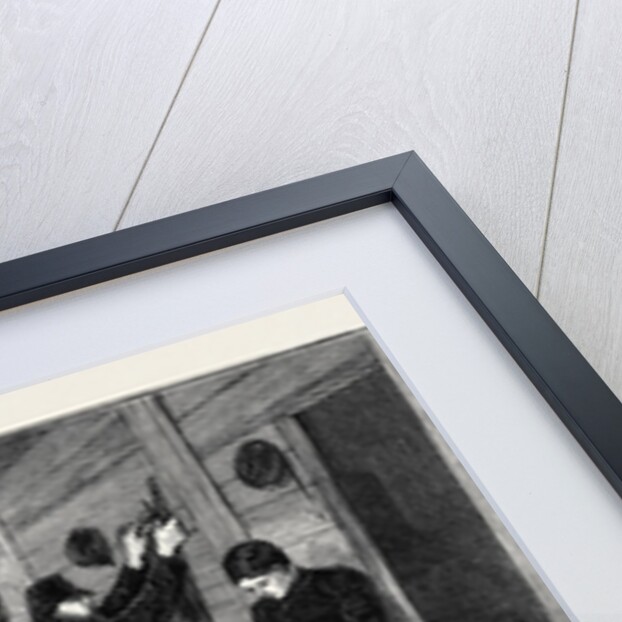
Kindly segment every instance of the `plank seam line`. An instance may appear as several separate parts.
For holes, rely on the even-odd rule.
[[[185,69],[180,82],[168,107],[142,165],[129,193],[128,197],[120,213],[114,226],[113,231],[117,231],[127,212],[130,203],[140,182],[165,126],[175,105],[179,95],[188,76],[209,29],[221,3],[221,0],[217,0],[209,17],[197,44]]]
[[[552,206],[556,184],[562,135],[567,105],[571,66],[573,58],[578,20],[580,0],[576,0],[567,65],[557,137],[551,181],[543,230],[540,258],[539,267],[535,289],[535,297],[540,300],[541,291],[549,231],[551,216]]]

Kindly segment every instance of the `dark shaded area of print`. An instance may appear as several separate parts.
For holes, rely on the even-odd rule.
[[[10,616],[5,604],[4,603],[2,599],[0,599],[0,622],[10,622]]]
[[[543,622],[549,618],[542,606],[480,513],[449,469],[420,421],[384,370],[380,367],[370,376],[328,397],[321,403],[299,416],[302,425],[316,445],[334,479],[362,524],[378,547],[421,616],[428,622]]]

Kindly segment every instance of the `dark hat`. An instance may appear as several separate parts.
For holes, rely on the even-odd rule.
[[[235,472],[242,482],[251,487],[259,489],[264,489],[270,487],[286,485],[290,479],[290,467],[282,452],[276,445],[262,439],[256,439],[243,443],[237,450],[234,461]]]
[[[67,580],[59,574],[53,574],[38,580],[29,587],[26,592],[26,600],[33,622],[48,622],[53,619],[57,608],[59,604],[67,600],[84,596],[92,596],[94,592],[80,588]]]
[[[245,578],[252,578],[266,574],[278,567],[290,567],[291,561],[283,550],[270,542],[258,540],[251,540],[239,544],[230,549],[226,555],[222,564],[225,571],[231,580],[236,583]]]
[[[113,555],[111,547],[104,534],[98,528],[92,527],[82,527],[73,529],[69,534],[65,543],[65,555],[72,563],[78,566],[84,567],[114,565]]]

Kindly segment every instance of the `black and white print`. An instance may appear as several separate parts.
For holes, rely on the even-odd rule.
[[[417,622],[554,622],[568,619],[423,412],[414,402],[366,329],[359,329],[87,411],[0,436],[0,622]]]

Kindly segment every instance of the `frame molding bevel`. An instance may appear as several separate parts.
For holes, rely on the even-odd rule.
[[[531,381],[621,497],[622,486],[622,404],[428,168],[414,152],[409,152],[301,181],[20,258],[0,264],[0,311],[145,270],[391,201]]]

